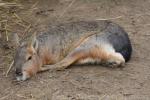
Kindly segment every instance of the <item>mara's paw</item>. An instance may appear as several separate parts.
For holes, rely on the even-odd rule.
[[[106,65],[113,68],[119,67],[123,67],[125,64],[125,62],[117,61],[110,61],[112,62],[107,62]]]
[[[115,54],[111,54],[111,55],[107,62],[106,61],[106,65],[107,65],[113,68],[116,67],[123,67],[125,64],[125,60],[121,54],[119,53],[113,53]]]

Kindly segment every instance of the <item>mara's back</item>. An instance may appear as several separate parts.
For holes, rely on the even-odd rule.
[[[40,41],[41,45],[41,46],[45,46],[48,47],[50,52],[59,56],[65,56],[67,55],[69,50],[73,45],[76,42],[82,37],[89,33],[89,32],[96,31],[95,37],[99,37],[101,40],[109,42],[114,48],[116,51],[117,52],[121,53],[127,62],[130,58],[130,54],[131,56],[132,49],[128,35],[124,30],[123,28],[116,24],[109,21],[103,20],[100,20],[96,21],[83,21],[64,23],[53,26],[50,25],[49,30],[49,31],[38,36],[38,40]]]
[[[38,46],[44,47],[42,46],[48,47],[50,52],[54,54],[57,54],[57,56],[65,56],[67,55],[69,50],[75,42],[77,42],[80,38],[84,36],[90,32],[95,31],[100,31],[98,32],[105,30],[106,28],[111,22],[107,21],[79,21],[77,22],[71,22],[59,24],[54,26],[52,25],[49,26],[49,31],[45,33],[43,33],[37,37],[38,40],[40,45]]]

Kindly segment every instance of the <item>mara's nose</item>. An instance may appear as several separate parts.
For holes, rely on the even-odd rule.
[[[17,76],[22,76],[22,71],[20,69],[16,69],[16,72],[15,72]]]

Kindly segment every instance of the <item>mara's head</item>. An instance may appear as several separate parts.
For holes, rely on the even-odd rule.
[[[19,40],[17,35],[16,34],[15,38],[17,46],[14,58],[14,59],[15,75],[17,80],[19,81],[23,80],[22,81],[26,80],[35,74],[36,74],[39,69],[40,65],[39,57],[38,57],[37,53],[38,45],[38,41],[37,41],[35,36],[31,38],[32,39],[26,42],[20,43],[19,44]]]

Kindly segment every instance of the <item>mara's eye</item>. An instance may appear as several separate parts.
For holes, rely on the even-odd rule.
[[[31,60],[32,58],[32,56],[29,56],[27,60]]]

